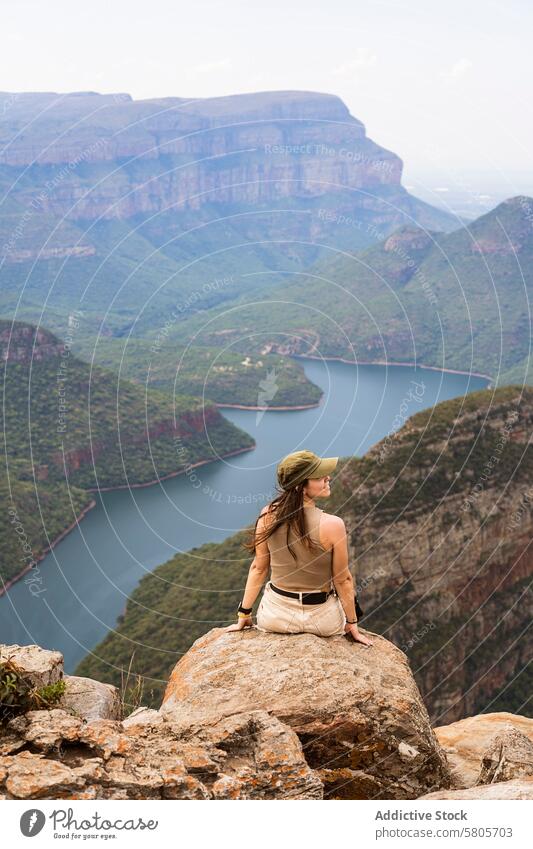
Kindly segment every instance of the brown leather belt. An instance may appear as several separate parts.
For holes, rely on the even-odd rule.
[[[335,590],[312,592],[296,592],[286,591],[276,587],[270,581],[269,583],[271,589],[284,596],[301,599],[302,604],[320,604],[325,602],[334,591]]]

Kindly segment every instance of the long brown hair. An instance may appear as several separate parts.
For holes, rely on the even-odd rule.
[[[309,549],[320,548],[310,536],[305,523],[304,490],[307,480],[304,481],[288,490],[279,490],[279,494],[268,504],[268,510],[261,516],[266,517],[263,530],[258,532],[257,527],[261,514],[259,514],[252,529],[249,531],[250,539],[242,544],[247,550],[255,554],[257,545],[267,540],[281,525],[286,524],[287,529],[286,534],[287,547],[293,558],[297,559],[289,543],[290,528],[304,544]]]

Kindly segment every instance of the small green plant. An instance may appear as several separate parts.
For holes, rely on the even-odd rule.
[[[60,680],[52,684],[47,685],[40,689],[32,691],[32,697],[35,704],[40,706],[33,709],[46,709],[57,703],[65,693],[66,685],[64,679],[60,679]]]
[[[32,710],[38,710],[49,709],[60,700],[65,691],[65,683],[64,679],[41,688],[34,687],[30,681],[26,679],[22,670],[10,658],[0,661],[0,721],[6,721],[17,714]]]
[[[129,661],[126,677],[124,677],[124,670],[121,670],[120,701],[121,719],[124,719],[133,711],[142,704],[144,689],[144,677],[138,673],[133,675],[131,669],[135,652],[134,650]],[[134,683],[129,685],[130,677],[133,677]]]

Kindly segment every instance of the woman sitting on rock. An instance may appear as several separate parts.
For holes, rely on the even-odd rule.
[[[320,458],[311,451],[303,450],[288,454],[277,466],[277,478],[282,492],[261,511],[255,523],[251,541],[245,546],[256,555],[250,567],[242,602],[237,611],[238,621],[226,629],[231,631],[253,626],[252,611],[255,600],[270,571],[270,576],[257,611],[257,626],[259,630],[286,634],[306,632],[325,637],[347,634],[366,646],[373,645],[372,641],[358,631],[353,579],[348,566],[348,550],[345,523],[340,517],[326,513],[315,504],[315,499],[330,496],[330,476],[337,464],[338,458]]]

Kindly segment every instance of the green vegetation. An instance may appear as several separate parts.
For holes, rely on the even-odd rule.
[[[515,428],[514,413],[518,414],[517,430],[524,430],[524,422],[530,421],[533,404],[533,387],[507,386],[497,390],[480,390],[461,397],[448,400],[412,416],[402,428],[376,444],[363,458],[352,458],[341,473],[329,504],[333,512],[349,501],[357,515],[372,515],[374,524],[386,524],[392,519],[412,520],[448,496],[464,493],[466,499],[472,488],[487,472],[491,487],[503,487],[512,479],[515,485],[531,480],[533,473],[533,451],[525,448],[524,444],[509,437]],[[496,457],[489,468],[487,464],[491,457]]]
[[[3,581],[9,581],[41,556],[50,544],[74,522],[84,509],[90,506],[92,498],[90,494],[72,486],[68,486],[65,481],[34,481],[31,468],[17,460],[9,464],[9,476],[4,468],[0,474],[0,501],[4,507],[0,514],[0,589]]]
[[[219,206],[206,204],[202,210],[181,210],[178,216],[173,210],[147,219],[101,219],[93,222],[88,230],[73,223],[63,225],[51,215],[38,212],[24,225],[0,271],[0,315],[43,324],[62,337],[68,327],[68,317],[74,306],[83,311],[83,322],[77,334],[89,343],[99,334],[146,336],[156,335],[172,315],[176,315],[178,326],[182,320],[211,308],[229,303],[245,291],[249,293],[271,286],[273,272],[279,269],[301,271],[319,257],[320,249],[313,245],[285,248],[279,242],[280,218],[265,207],[264,215],[242,216],[242,207],[230,210],[221,221]],[[112,165],[106,178],[106,191],[123,193],[129,178],[147,180],[155,161],[148,160],[130,165],[123,163],[118,171]],[[27,208],[24,203],[12,203],[10,212],[4,211],[0,218],[1,244],[11,244]],[[87,254],[54,257],[46,253],[50,246],[67,248],[84,246]],[[13,179],[12,170],[0,167],[0,188],[9,193]],[[52,179],[56,168],[44,165],[40,170],[40,180]],[[92,179],[103,179],[101,172],[93,177],[88,174],[81,191],[93,189]],[[31,253],[27,260],[18,256],[14,262],[11,254],[20,255],[24,251]],[[266,240],[271,229],[276,240],[270,247]]]
[[[216,345],[222,337],[225,344],[248,354],[272,350],[291,339],[292,353],[348,358],[352,361],[378,361],[411,362],[492,375],[498,383],[532,381],[529,365],[529,303],[533,286],[533,232],[528,215],[533,199],[514,197],[467,226],[448,233],[427,232],[410,226],[399,228],[393,235],[359,252],[344,252],[333,258],[322,258],[306,273],[286,277],[261,293],[261,303],[255,303],[257,294],[244,292],[222,310],[216,306],[197,316],[191,315],[179,326],[179,339],[194,339],[195,344]]]
[[[13,512],[0,518],[0,576],[7,580],[19,573],[29,561],[23,557],[29,553],[36,559],[59,534],[75,521],[77,515],[92,500],[87,490],[144,484],[182,471],[190,465],[254,446],[253,439],[225,419],[213,405],[203,403],[199,398],[183,395],[169,396],[155,389],[145,389],[98,367],[92,368],[72,355],[48,331],[40,331],[37,338],[32,326],[17,324],[11,336],[10,349],[13,358],[5,362],[3,388],[5,439],[5,468],[0,480],[0,490]],[[9,338],[10,326],[0,322],[0,339]],[[28,548],[22,550],[20,541],[23,536]]]
[[[16,715],[31,710],[44,710],[52,708],[61,698],[65,691],[65,680],[61,679],[54,683],[37,689],[13,660],[7,658],[0,661],[0,722],[4,722]]]
[[[318,404],[323,391],[307,379],[301,365],[292,359],[278,355],[248,356],[214,347],[171,345],[161,340],[153,351],[154,342],[132,339],[127,340],[106,338],[99,340],[97,348],[93,351],[90,345],[83,346],[82,353],[102,366],[120,371],[121,375],[135,382],[172,394],[177,393],[193,395],[218,404],[257,406],[293,406]]]

